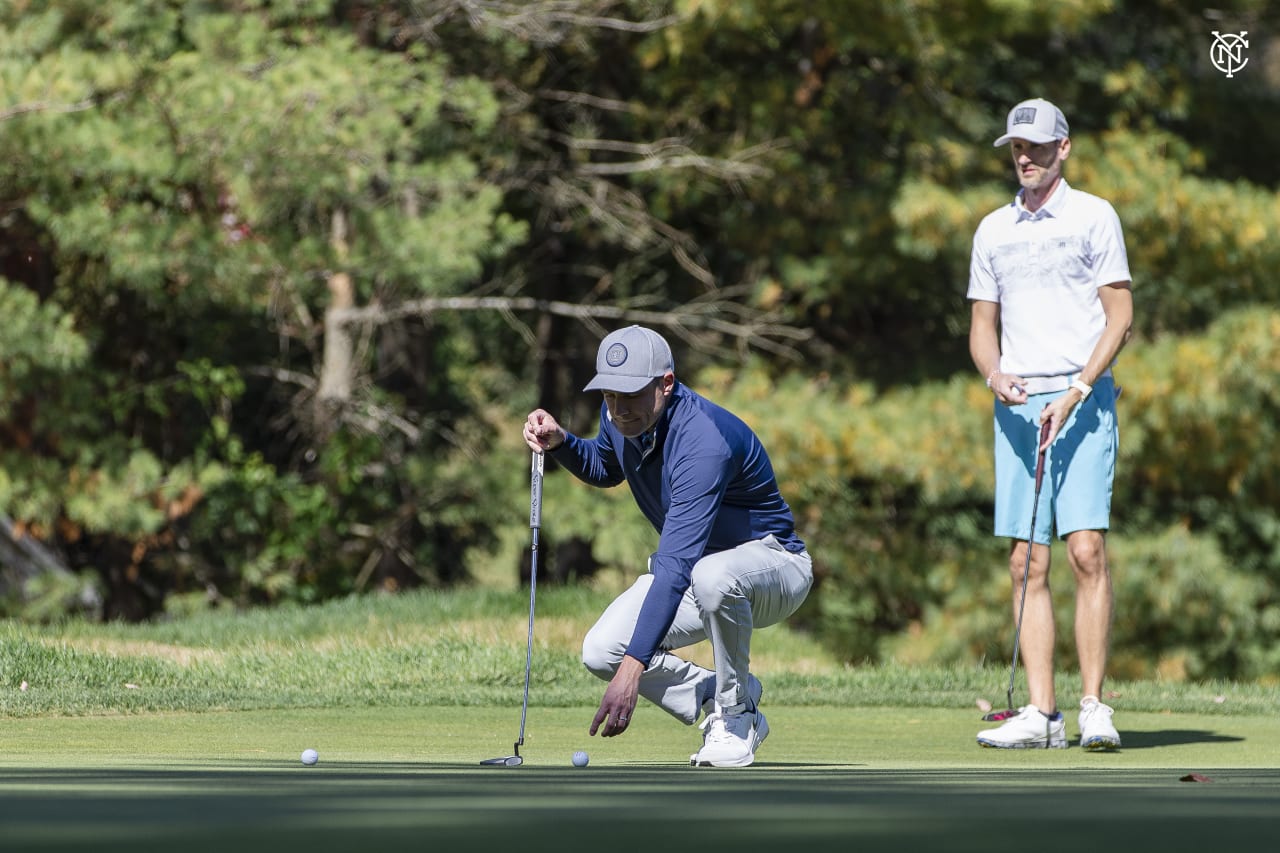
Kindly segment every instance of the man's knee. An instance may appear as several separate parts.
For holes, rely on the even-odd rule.
[[[700,611],[704,613],[714,613],[721,609],[728,594],[733,585],[733,578],[726,572],[719,570],[719,564],[709,565],[703,564],[698,567],[691,580],[691,591]]]
[[[1029,585],[1038,587],[1047,583],[1050,558],[1049,546],[1039,545],[1032,547],[1028,542],[1017,542],[1011,547],[1008,567],[1011,579],[1016,588],[1020,588],[1025,575]],[[1031,559],[1028,564],[1027,548],[1031,548]]]
[[[1080,531],[1069,535],[1067,543],[1067,548],[1069,560],[1078,577],[1088,578],[1101,578],[1106,576],[1107,566],[1104,536],[1098,531]]]
[[[584,638],[582,652],[582,661],[585,667],[596,676],[606,681],[611,679],[619,666],[626,649],[594,627]]]

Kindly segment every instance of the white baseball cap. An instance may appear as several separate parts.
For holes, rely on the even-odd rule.
[[[656,378],[674,370],[674,362],[671,350],[666,340],[653,330],[637,325],[633,325],[613,332],[604,338],[599,347],[596,362],[596,376],[585,386],[584,391],[599,390],[628,394],[638,392]]]
[[[1016,138],[1023,139],[1036,144],[1067,138],[1069,134],[1068,124],[1061,110],[1049,101],[1038,98],[1026,100],[1016,105],[1008,114],[1006,133],[993,142],[994,147],[999,147]]]

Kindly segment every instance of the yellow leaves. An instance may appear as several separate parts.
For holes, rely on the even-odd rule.
[[[966,259],[973,232],[984,214],[1000,204],[1006,194],[986,187],[960,194],[930,181],[916,180],[905,182],[892,205],[891,213],[898,230],[896,244],[900,251],[923,260],[931,260],[942,253]]]
[[[819,504],[795,509],[807,517],[824,514],[823,496],[857,482],[872,482],[891,493],[915,489],[925,502],[985,500],[991,493],[991,395],[977,378],[964,372],[950,381],[883,391],[862,383],[836,388],[822,378],[793,376],[777,381],[758,370],[716,370],[694,379],[711,398],[737,412],[759,432],[782,479],[805,489]],[[1265,472],[1280,469],[1280,444],[1274,441],[1276,426],[1257,415],[1275,407],[1280,387],[1280,312],[1255,309],[1223,316],[1204,336],[1165,339],[1132,345],[1121,358],[1116,375],[1126,391],[1119,404],[1123,476],[1117,478],[1118,495],[1134,487],[1166,496],[1211,495],[1265,501],[1276,492]]]
[[[770,277],[760,285],[757,296],[757,300],[761,308],[765,310],[770,310],[776,307],[785,295],[785,291],[781,284],[776,278]]]
[[[1262,243],[1268,239],[1268,231],[1265,225],[1257,220],[1246,224],[1237,234],[1237,241],[1242,248],[1252,248]]]
[[[1130,62],[1122,68],[1111,71],[1105,74],[1103,81],[1103,89],[1109,96],[1117,96],[1129,91],[1141,88],[1147,81],[1147,75],[1143,67],[1135,62]]]
[[[1039,0],[988,0],[992,12],[1020,28],[1033,28],[1037,33],[1071,31],[1078,30],[1092,23],[1099,17],[1113,11],[1115,0],[1058,0],[1052,3],[1044,3]]]
[[[791,377],[778,384],[757,371],[739,372],[733,382],[723,370],[697,378],[697,384],[708,390],[708,396],[742,416],[760,434],[782,479],[790,483],[805,483],[819,491],[855,480],[879,481],[889,489],[918,488],[930,502],[961,490],[989,491],[990,395],[973,377],[880,393],[864,382],[837,389],[817,378]]]
[[[1278,497],[1270,472],[1280,468],[1280,452],[1275,437],[1276,426],[1264,414],[1275,409],[1280,393],[1280,313],[1263,308],[1226,313],[1203,336],[1164,339],[1126,351],[1118,377],[1127,390],[1120,404],[1123,465],[1134,471],[1143,490],[1169,499],[1220,498],[1268,505]],[[1116,481],[1120,493],[1131,486],[1129,478]]]

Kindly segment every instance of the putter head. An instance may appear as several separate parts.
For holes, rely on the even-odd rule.
[[[517,755],[502,757],[497,757],[480,761],[480,764],[486,766],[505,766],[509,767],[520,766],[523,762],[523,758]]]
[[[990,712],[984,715],[981,719],[988,722],[1002,722],[1017,716],[1019,712],[1016,709],[1010,708],[1003,710]]]

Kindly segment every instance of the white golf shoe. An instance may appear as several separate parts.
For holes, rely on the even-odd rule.
[[[703,721],[704,735],[703,747],[689,759],[692,766],[726,767],[746,767],[754,762],[756,750],[768,735],[769,729],[765,716],[758,710],[729,715],[717,710]]]
[[[719,716],[718,706],[713,695],[705,700],[700,708],[704,716],[699,728],[703,734],[703,745],[705,748],[708,737],[712,730],[713,718]],[[747,677],[747,690],[751,706],[758,709],[763,693],[763,685],[755,675],[749,673]],[[690,756],[690,764],[696,766],[701,749]],[[756,745],[764,739],[762,735],[758,740]],[[765,730],[767,735],[767,724]]]
[[[1090,751],[1108,751],[1118,749],[1121,745],[1121,739],[1112,721],[1114,709],[1100,702],[1094,697],[1086,697],[1081,702],[1081,708],[1078,719],[1080,731],[1080,744],[1083,749]]]
[[[1019,714],[1004,722],[1000,727],[979,732],[976,740],[982,747],[1011,749],[1034,748],[1059,748],[1064,749],[1068,746],[1065,734],[1065,719],[1059,711],[1051,718],[1045,716],[1035,705],[1027,705],[1020,709]]]

